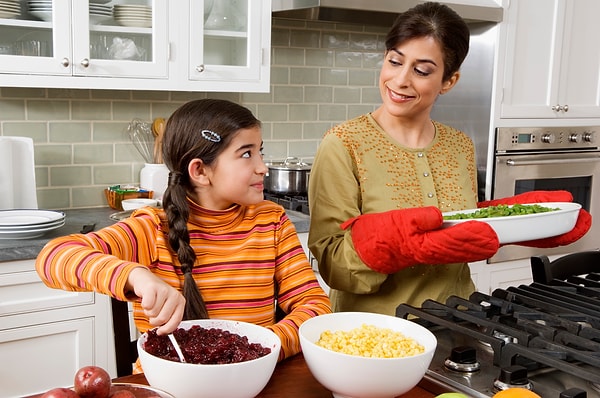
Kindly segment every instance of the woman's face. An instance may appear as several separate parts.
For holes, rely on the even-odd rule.
[[[391,116],[415,118],[422,117],[428,118],[432,107],[438,95],[446,92],[452,88],[458,79],[458,71],[448,81],[443,82],[444,65],[443,52],[437,41],[430,37],[422,37],[409,40],[388,51],[385,56],[384,62],[380,73],[379,86],[384,108]]]
[[[202,184],[197,188],[198,196],[198,203],[203,207],[215,210],[225,210],[234,204],[248,205],[257,203],[263,200],[264,177],[268,169],[263,161],[262,150],[262,137],[260,127],[239,130],[228,146],[210,166],[204,166]]]

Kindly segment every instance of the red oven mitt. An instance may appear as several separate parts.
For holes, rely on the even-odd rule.
[[[582,208],[579,212],[578,218],[574,228],[570,231],[564,234],[552,237],[524,242],[511,243],[517,245],[540,248],[551,248],[570,244],[578,240],[588,232],[591,226],[592,218],[589,212]],[[552,202],[572,202],[573,198],[571,192],[561,190],[555,191],[532,191],[505,198],[480,202],[478,204],[478,208],[501,205],[502,204],[510,205],[515,204],[522,204]]]
[[[341,229],[351,229],[353,243],[358,255],[367,266],[378,272],[390,274],[407,267],[419,264],[443,264],[478,261],[494,256],[499,247],[499,242],[496,234],[488,224],[475,221],[469,221],[447,228],[441,229],[443,218],[440,210],[432,205],[428,207],[393,210],[380,213],[364,214],[348,220],[341,225]]]

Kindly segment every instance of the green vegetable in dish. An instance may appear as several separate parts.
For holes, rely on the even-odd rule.
[[[560,210],[560,208],[553,208],[547,207],[537,204],[526,205],[524,204],[516,204],[514,205],[500,205],[483,208],[470,213],[458,213],[451,215],[446,215],[442,218],[445,220],[452,220],[475,219],[498,217],[502,217],[522,215],[528,215],[553,211]]]

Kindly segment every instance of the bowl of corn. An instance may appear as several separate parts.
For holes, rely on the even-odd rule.
[[[300,326],[299,333],[301,346],[306,363],[313,376],[337,398],[392,398],[404,394],[416,386],[423,377],[431,362],[437,345],[437,340],[431,332],[417,323],[401,318],[380,314],[360,312],[340,312],[317,316],[306,321]]]

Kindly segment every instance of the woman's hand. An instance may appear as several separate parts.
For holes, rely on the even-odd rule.
[[[378,213],[364,214],[348,220],[341,225],[342,229],[351,228],[352,241],[357,254],[366,265],[377,272],[388,274],[394,273],[404,268],[420,264],[446,264],[484,260],[494,255],[499,247],[498,236],[488,224],[472,220],[447,228],[442,228],[443,220],[441,211],[432,205],[427,207],[402,209]]]
[[[126,289],[135,293],[135,295],[141,299],[141,306],[151,325],[158,326],[157,333],[160,335],[167,334],[175,330],[181,321],[183,317],[185,305],[185,299],[181,293],[153,274],[151,271],[144,267],[137,267],[130,272],[127,282]]]

